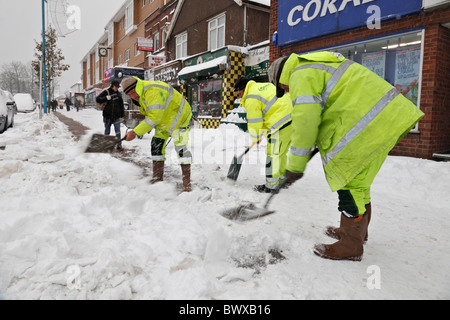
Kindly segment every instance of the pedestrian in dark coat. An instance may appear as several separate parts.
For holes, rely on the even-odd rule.
[[[66,97],[65,102],[67,111],[70,111],[70,107],[72,104],[71,99],[70,101],[69,97]]]
[[[97,103],[101,103],[108,102],[103,110],[103,120],[105,128],[104,135],[110,135],[111,125],[114,125],[116,136],[120,141],[121,136],[120,127],[120,119],[124,117],[124,105],[121,92],[118,91],[120,86],[120,81],[116,79],[113,79],[110,87],[99,94],[96,99]],[[117,146],[117,150],[122,150],[121,142],[119,142]]]

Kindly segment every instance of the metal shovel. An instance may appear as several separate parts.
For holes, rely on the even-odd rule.
[[[288,186],[290,184],[285,180],[281,182],[268,198],[263,208],[258,208],[252,203],[243,204],[235,208],[229,209],[222,212],[221,215],[226,218],[232,220],[246,221],[262,217],[271,214],[275,212],[274,210],[269,210],[268,207],[270,202],[276,194],[278,194],[281,188]],[[316,148],[317,149],[313,150],[310,156],[310,160],[320,151]]]
[[[116,136],[110,136],[99,134],[93,134],[89,143],[85,151],[87,153],[111,153],[114,149],[114,148],[119,142],[123,141],[127,138],[125,137],[119,140]]]
[[[275,195],[279,193],[280,189],[288,185],[288,181],[282,181],[277,187],[271,194],[267,200],[263,208],[260,208],[254,205],[253,203],[243,204],[235,208],[229,209],[222,212],[221,215],[226,218],[232,220],[246,221],[262,217],[271,214],[275,212],[274,210],[269,210],[268,207],[270,202]]]

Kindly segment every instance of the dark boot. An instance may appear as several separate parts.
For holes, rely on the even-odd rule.
[[[153,176],[150,182],[152,184],[163,181],[164,169],[164,161],[153,161]]]
[[[339,240],[340,238],[340,233],[339,235],[340,229],[340,227],[338,228],[330,226],[326,228],[325,234],[328,236],[335,239]],[[365,216],[367,214],[368,224],[370,224],[371,216],[371,203],[370,203],[365,206],[366,210]],[[368,231],[367,231],[365,237],[364,242],[365,244],[368,240]],[[341,222],[342,224],[342,219]]]
[[[191,165],[189,164],[182,164],[181,167],[182,171],[183,189],[184,192],[190,192],[192,191],[191,184],[190,176],[191,174]]]
[[[262,185],[255,185],[253,188],[254,191],[262,193],[272,193],[272,190],[269,188],[264,184]]]
[[[344,260],[361,261],[364,251],[363,246],[364,238],[367,232],[368,218],[366,214],[362,215],[357,218],[349,218],[342,214],[341,217],[341,225],[339,233],[340,237],[340,240],[334,244],[328,245],[321,244],[314,247],[314,253],[320,257],[335,260]]]

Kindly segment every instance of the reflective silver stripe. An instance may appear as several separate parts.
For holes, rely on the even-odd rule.
[[[311,64],[306,64],[298,67],[293,71],[295,72],[299,70],[311,68],[325,71],[330,72],[328,73],[333,74],[337,69],[331,66],[320,63],[309,63]]]
[[[262,97],[258,95],[247,95],[246,99],[254,99],[258,100],[263,103],[266,104],[269,102],[269,101]]]
[[[168,132],[171,134],[174,130],[181,116],[184,106],[185,102],[185,98],[183,97],[177,114]],[[173,94],[173,88],[172,90],[172,96]]]
[[[179,163],[182,164],[191,164],[192,162],[192,158],[190,157],[182,157],[184,158],[179,158]]]
[[[166,158],[165,155],[152,155],[152,161],[165,161]]]
[[[156,104],[154,105],[147,106],[147,112],[151,110],[152,110],[158,109],[165,110],[166,106],[167,105]]]
[[[322,160],[324,166],[327,164],[340,152],[359,134],[383,111],[385,107],[391,103],[400,93],[396,88],[393,88],[383,96],[368,113],[357,122],[342,138],[331,151],[324,156]]]
[[[261,116],[260,118],[248,119],[247,120],[248,123],[255,123],[262,122],[263,120],[263,119]]]
[[[294,100],[293,101],[293,105],[295,106],[301,104],[322,104],[322,99],[323,98],[312,95],[300,95]]]
[[[168,102],[164,108],[164,105],[159,105],[147,106],[147,103],[145,99],[144,98],[144,93],[142,96],[142,99],[144,103],[146,106],[146,110],[159,109],[163,109],[163,110],[168,106]],[[150,88],[153,87],[159,88],[167,91],[171,92],[170,89],[162,85],[155,84],[151,84],[149,85],[144,87],[143,92],[144,92]],[[158,108],[154,107],[152,106],[158,106]],[[170,95],[169,93],[169,98],[171,99]]]
[[[311,148],[305,149],[298,148],[291,146],[290,149],[291,154],[296,155],[294,156],[304,157],[309,156],[311,153]]]
[[[329,97],[331,93],[336,86],[339,81],[347,70],[354,62],[354,61],[349,60],[345,60],[332,75],[330,79],[328,81],[326,85],[325,89],[322,94],[322,97],[323,105],[326,106]]]
[[[270,130],[273,131],[277,129],[281,126],[286,122],[291,119],[291,114],[288,114],[288,115],[284,117],[280,120],[274,124]]]
[[[158,127],[157,126],[157,124],[153,122],[150,118],[146,117],[145,118],[145,122],[154,128]]]
[[[266,105],[262,113],[263,113],[263,116],[268,112],[271,107],[275,104],[278,98],[276,96],[274,97],[269,101],[266,99],[260,96],[256,95],[249,95],[245,98],[248,99],[255,99],[261,102]]]
[[[151,84],[145,87],[144,88],[144,92],[151,87],[156,87],[164,90],[169,91],[169,88],[165,86],[157,84]]]
[[[264,117],[270,109],[276,102],[278,99],[278,97],[276,96],[269,102],[268,102],[262,113]]]

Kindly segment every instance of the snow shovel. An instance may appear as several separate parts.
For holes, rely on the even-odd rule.
[[[91,138],[91,139],[85,151],[85,153],[111,153],[114,149],[114,148],[119,142],[123,141],[127,138],[125,137],[119,140],[116,136],[110,136],[98,134],[94,134]]]
[[[257,142],[253,142],[250,146],[246,148],[245,152],[238,156],[235,155],[229,169],[227,176],[227,178],[233,181],[236,181],[238,177],[242,165],[243,159],[243,158]]]
[[[275,212],[274,210],[269,210],[268,207],[270,202],[275,195],[279,193],[280,189],[288,185],[287,181],[282,181],[277,187],[271,194],[267,200],[263,208],[259,208],[252,203],[244,204],[239,206],[235,208],[229,209],[221,213],[222,216],[230,220],[234,220],[245,221],[254,219],[262,217],[271,214]]]
[[[278,194],[281,188],[288,186],[290,184],[285,180],[281,182],[271,194],[267,200],[263,208],[258,208],[252,203],[244,204],[237,207],[222,212],[221,215],[226,218],[232,220],[246,221],[262,217],[271,214],[275,212],[274,210],[269,210],[268,207],[270,202],[276,194]],[[310,160],[320,151],[316,148],[311,154]]]

